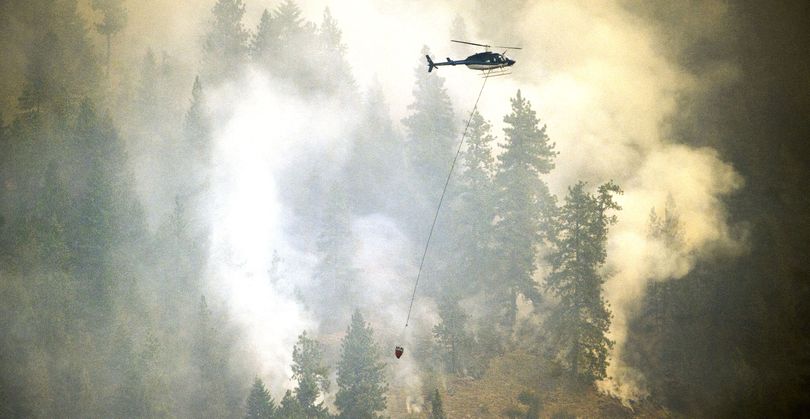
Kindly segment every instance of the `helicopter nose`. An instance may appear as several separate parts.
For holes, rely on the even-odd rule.
[[[516,62],[515,60],[509,59],[508,60],[508,65],[511,66],[515,64]]]

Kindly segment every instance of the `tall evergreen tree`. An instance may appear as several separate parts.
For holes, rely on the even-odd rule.
[[[256,378],[252,387],[246,403],[246,412],[245,419],[272,419],[275,414],[275,407],[271,396],[270,395],[261,379]]]
[[[446,298],[440,303],[439,308],[440,323],[433,327],[433,334],[442,352],[444,362],[447,372],[455,374],[462,374],[465,369],[465,362],[471,349],[472,343],[472,339],[466,330],[466,324],[469,317],[463,310],[459,304],[457,299],[451,298]]]
[[[262,14],[260,21],[255,33],[250,41],[249,52],[251,60],[255,63],[260,65],[267,70],[273,72],[280,46],[278,25],[274,21],[272,14],[266,8]]]
[[[497,307],[504,307],[501,317],[501,323],[510,328],[514,322],[516,311],[516,298],[519,293],[535,302],[540,298],[533,279],[537,268],[536,254],[548,225],[548,218],[553,214],[554,202],[546,184],[539,176],[549,173],[554,167],[554,145],[546,134],[546,126],[540,127],[535,112],[519,90],[511,101],[512,112],[503,119],[507,125],[504,129],[505,140],[500,146],[505,150],[498,158],[499,166],[494,180],[496,197],[495,205],[497,221],[494,228],[495,251],[499,265],[497,275],[493,276],[494,282],[491,286]]]
[[[102,21],[96,25],[96,30],[106,38],[106,72],[108,78],[110,71],[111,47],[111,38],[125,27],[127,20],[127,11],[123,4],[123,0],[92,0],[91,4],[93,9],[103,13]]]
[[[373,329],[365,321],[358,309],[353,315],[351,323],[342,342],[341,358],[338,364],[337,381],[339,389],[336,396],[335,405],[340,410],[339,418],[365,419],[382,417],[377,413],[386,409],[386,394],[388,386],[384,378],[383,371],[386,365],[379,361],[379,349],[373,337]]]
[[[125,166],[123,145],[116,131],[109,120],[102,121],[96,114],[94,107],[89,101],[84,101],[77,119],[75,131],[75,143],[78,155],[83,156],[85,164],[84,187],[77,203],[80,212],[80,220],[71,240],[74,244],[79,269],[85,279],[86,307],[92,307],[91,311],[97,321],[103,321],[109,314],[114,279],[111,275],[110,256],[126,235],[124,210],[129,202],[125,202],[124,174],[122,170]]]
[[[325,71],[315,72],[319,75],[318,82],[321,89],[327,92],[333,92],[340,89],[347,90],[353,90],[354,82],[351,72],[351,68],[346,58],[346,46],[342,40],[342,32],[339,27],[337,22],[332,15],[328,7],[324,10],[323,19],[317,33],[318,59],[319,63],[315,63],[325,68],[330,68],[333,70],[327,72]]]
[[[315,403],[323,392],[328,391],[330,382],[328,376],[328,368],[322,364],[322,350],[320,344],[315,340],[307,337],[306,331],[299,336],[293,351],[293,362],[292,367],[293,377],[298,383],[294,393],[297,403],[308,418],[315,418],[328,417],[328,412],[322,403]]]
[[[353,213],[368,214],[389,209],[394,211],[400,208],[400,202],[405,199],[393,191],[399,191],[404,195],[402,180],[405,166],[402,142],[400,136],[394,128],[382,88],[377,81],[369,89],[361,106],[360,119],[346,168],[352,172],[347,176],[349,196],[353,197],[351,204]]]
[[[215,84],[223,80],[235,77],[244,63],[247,57],[249,32],[244,28],[242,21],[245,11],[245,6],[243,0],[218,0],[212,10],[213,20],[204,42],[204,80],[210,84]]]
[[[558,347],[562,352],[572,378],[589,383],[605,378],[608,352],[614,344],[605,336],[609,329],[611,315],[602,293],[603,277],[599,270],[607,257],[606,244],[609,225],[616,223],[616,216],[610,212],[621,209],[612,197],[622,192],[613,182],[600,185],[596,194],[585,191],[585,183],[580,182],[570,188],[556,221],[556,234],[554,238],[554,250],[550,258],[552,271],[546,280],[546,285],[560,300],[551,318]]]
[[[408,107],[411,114],[402,121],[407,130],[407,161],[413,174],[419,181],[417,187],[430,203],[429,207],[434,207],[443,187],[453,155],[457,132],[456,121],[450,99],[444,86],[444,79],[434,72],[429,74],[420,64],[415,70],[416,84],[413,91],[414,100]],[[420,57],[420,62],[429,51],[427,47],[423,47]]]
[[[492,259],[493,235],[493,221],[495,214],[495,196],[493,192],[493,177],[495,170],[495,161],[492,148],[495,140],[490,131],[492,126],[476,111],[471,117],[471,121],[461,156],[461,166],[453,188],[453,200],[449,206],[450,215],[445,218],[451,232],[448,236],[452,238],[443,244],[442,248],[447,254],[446,259],[450,260],[446,274],[447,279],[442,285],[442,290],[451,295],[463,298],[490,286],[487,281],[493,274]]]

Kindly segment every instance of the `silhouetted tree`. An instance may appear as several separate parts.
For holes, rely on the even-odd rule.
[[[204,48],[204,78],[208,84],[215,84],[221,81],[235,76],[247,58],[249,34],[241,22],[245,12],[245,6],[242,0],[218,0],[212,10],[213,20],[205,39]]]
[[[461,374],[464,372],[466,359],[471,349],[472,344],[472,340],[466,329],[466,324],[469,317],[463,310],[455,298],[444,298],[439,305],[439,309],[440,323],[433,327],[433,335],[438,344],[441,349],[446,370],[451,373],[456,374]]]
[[[96,30],[106,38],[106,69],[107,77],[109,77],[110,69],[111,47],[111,38],[125,27],[127,20],[127,11],[123,6],[123,0],[92,0],[91,4],[93,9],[102,13],[102,21],[96,25]]]
[[[260,378],[256,378],[252,387],[246,403],[246,411],[245,419],[273,419],[275,412],[275,407],[272,398]]]
[[[386,409],[386,394],[388,386],[383,375],[385,364],[379,361],[379,350],[373,336],[373,329],[365,321],[358,309],[353,315],[351,323],[342,342],[341,358],[338,364],[337,381],[339,389],[336,396],[335,405],[340,410],[339,418],[365,419],[381,417],[376,413]]]
[[[414,101],[407,107],[411,114],[402,121],[407,130],[407,146],[406,151],[407,161],[414,176],[420,180],[418,188],[430,202],[429,207],[434,207],[446,179],[448,169],[453,158],[454,148],[457,137],[456,120],[448,94],[444,86],[444,79],[436,73],[428,73],[422,64],[415,68],[416,84],[413,90]],[[428,47],[423,47],[420,57],[420,64],[429,52]]]
[[[546,184],[540,177],[554,169],[555,148],[547,135],[545,125],[541,129],[536,113],[518,89],[515,98],[511,99],[512,112],[503,119],[507,125],[504,129],[505,139],[501,146],[505,150],[498,158],[499,166],[495,176],[496,212],[497,221],[494,226],[495,254],[498,262],[497,275],[493,275],[492,293],[497,302],[492,302],[497,307],[502,307],[501,324],[510,328],[515,321],[517,295],[521,294],[536,303],[539,298],[534,279],[537,266],[536,255],[548,225],[548,218],[553,214],[554,202]]]
[[[328,391],[329,387],[328,368],[322,364],[322,350],[320,345],[316,340],[308,338],[305,331],[299,337],[293,351],[292,378],[298,382],[294,393],[297,403],[308,418],[315,418],[328,417],[328,412],[322,403],[315,403],[322,392]]]
[[[602,184],[595,195],[587,192],[582,181],[570,188],[556,221],[554,244],[554,250],[550,257],[552,271],[546,280],[547,287],[560,299],[551,320],[558,346],[562,352],[572,377],[590,383],[605,378],[607,355],[613,344],[607,337],[611,315],[602,293],[603,278],[599,270],[606,260],[606,240],[609,226],[616,222],[616,216],[609,213],[621,209],[612,197],[622,191],[613,183]]]

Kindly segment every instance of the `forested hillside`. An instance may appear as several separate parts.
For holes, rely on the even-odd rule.
[[[329,7],[292,1],[200,0],[181,6],[120,0],[17,0],[0,2],[0,335],[0,417],[378,418],[538,417],[782,417],[806,415],[810,408],[807,309],[805,142],[808,132],[807,7],[784,3],[759,18],[760,7],[736,1],[720,12],[730,28],[708,32],[676,5],[620,4],[607,9],[625,21],[639,21],[651,40],[638,49],[657,58],[650,67],[640,58],[620,78],[640,83],[617,88],[610,77],[625,70],[588,61],[584,71],[563,72],[577,63],[551,47],[546,55],[522,17],[547,10],[537,2],[509,2],[497,10],[478,1],[470,10],[454,11],[452,2],[417,7],[456,15],[439,30],[442,37],[513,36],[535,55],[518,60],[512,80],[470,78],[461,66],[427,72],[425,54],[443,57],[445,46],[399,51],[352,61],[346,32],[364,24],[366,4],[353,21],[340,21]],[[188,41],[158,40],[159,26],[173,6],[187,13]],[[410,75],[396,80],[409,94],[390,90],[389,78],[365,80],[370,60],[407,69]],[[659,74],[674,85],[648,89],[637,68]],[[394,1],[379,19],[407,20],[411,9]],[[474,110],[468,92],[481,87],[498,91]],[[604,83],[605,97],[576,84],[591,77]],[[619,31],[608,18],[600,17],[596,38]],[[647,116],[628,117],[658,98],[668,99]],[[492,29],[484,15],[516,23],[512,29]],[[462,134],[458,161],[442,194]],[[423,253],[425,262],[417,289],[414,283]],[[405,346],[403,359],[393,357],[395,345]],[[782,57],[794,64],[773,72]],[[560,43],[580,46],[568,33]],[[442,199],[434,232],[430,224]]]

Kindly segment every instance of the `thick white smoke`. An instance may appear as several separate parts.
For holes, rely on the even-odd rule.
[[[292,348],[299,334],[306,329],[315,333],[316,321],[295,298],[296,285],[308,282],[317,259],[310,251],[291,242],[284,231],[296,217],[282,202],[279,196],[279,175],[281,171],[305,159],[321,159],[328,163],[321,166],[323,170],[329,170],[330,162],[340,162],[346,151],[345,134],[352,129],[350,110],[322,99],[316,104],[307,102],[291,88],[256,71],[248,71],[242,80],[219,87],[209,97],[208,104],[214,116],[214,140],[212,185],[213,206],[211,210],[212,248],[209,263],[209,284],[226,302],[234,318],[244,329],[249,346],[259,363],[262,375],[275,390],[288,385]],[[273,262],[275,252],[285,259],[284,269],[275,278]]]

